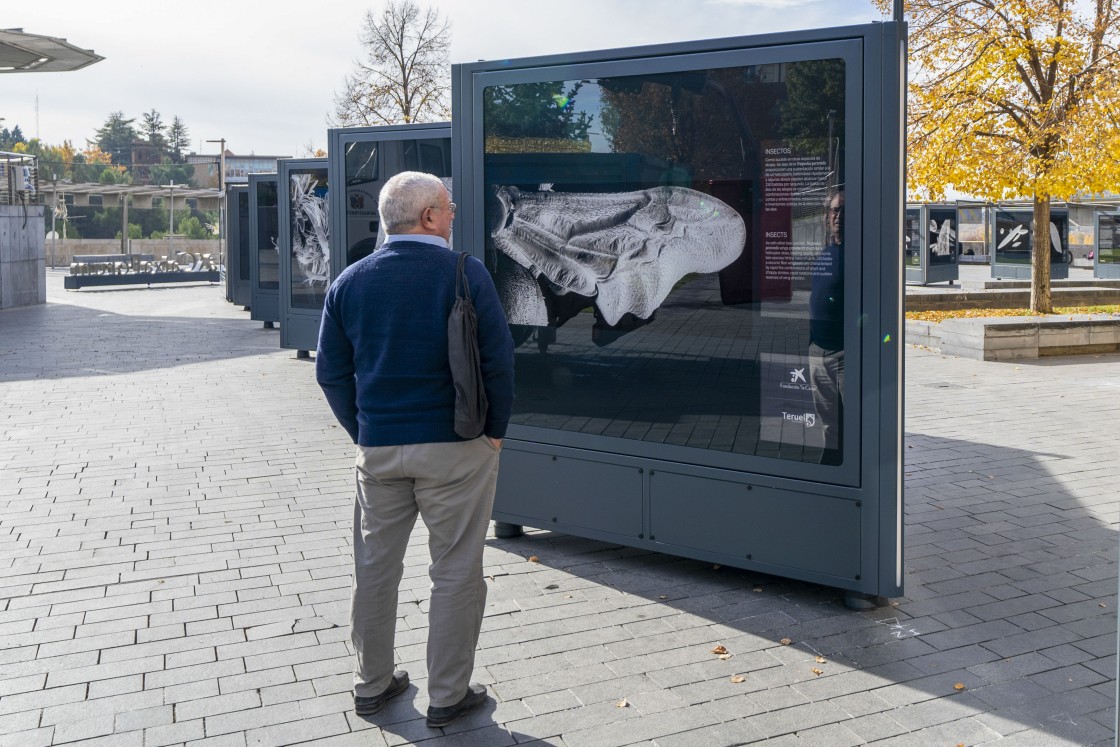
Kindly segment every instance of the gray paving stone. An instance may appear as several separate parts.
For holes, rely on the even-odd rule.
[[[164,289],[154,310],[143,293],[60,294],[46,308],[0,313],[0,356],[17,345],[19,368],[0,367],[0,398],[9,427],[0,433],[0,743],[37,744],[80,732],[119,743],[232,745],[294,739],[302,726],[314,744],[582,744],[740,744],[772,736],[771,745],[838,744],[877,739],[900,744],[952,744],[996,739],[1089,745],[1111,737],[1115,634],[1117,518],[1110,444],[1120,407],[1107,383],[1120,376],[1120,355],[1050,360],[1024,365],[960,360],[909,349],[907,375],[907,596],[890,609],[863,615],[842,611],[833,590],[538,530],[519,540],[490,540],[485,552],[490,598],[476,673],[499,700],[446,734],[423,726],[428,586],[425,530],[419,526],[406,555],[397,651],[416,685],[372,723],[353,716],[348,611],[352,448],[334,425],[310,372],[211,287]],[[223,382],[204,411],[194,405],[198,380]],[[77,396],[82,404],[62,423],[40,413]],[[162,333],[143,361],[127,352],[156,328]],[[137,402],[134,411],[113,407],[122,383]],[[736,654],[724,663],[708,653],[717,642]],[[71,353],[92,335],[99,346],[78,359]],[[173,707],[177,722],[143,727],[145,718],[164,719]],[[965,381],[951,395],[926,383]],[[826,654],[821,677],[808,669],[816,653]]]

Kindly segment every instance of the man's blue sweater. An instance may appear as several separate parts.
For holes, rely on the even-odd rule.
[[[359,446],[374,446],[463,441],[453,429],[455,396],[448,359],[447,322],[454,299],[457,255],[446,248],[419,241],[394,240],[348,268],[332,283],[325,300],[317,350],[316,377],[337,419]],[[469,257],[465,267],[477,316],[482,376],[489,404],[484,434],[497,439],[505,436],[513,404],[513,341],[491,277],[479,259]]]

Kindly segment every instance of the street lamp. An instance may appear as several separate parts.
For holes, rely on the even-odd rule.
[[[164,188],[169,189],[169,220],[168,243],[167,259],[169,263],[172,258],[172,240],[174,221],[174,192],[176,185],[173,180],[167,185],[160,185]],[[177,185],[182,189],[187,185]]]
[[[225,138],[205,140],[209,143],[220,143],[218,187],[220,193],[219,202],[219,233],[220,263],[223,268],[226,264],[226,247],[225,224],[225,215],[226,203],[224,190],[225,184]]]

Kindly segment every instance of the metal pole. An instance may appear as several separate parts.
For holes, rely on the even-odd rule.
[[[122,205],[122,225],[121,254],[130,254],[128,240],[128,207],[129,197],[127,193],[122,193],[121,197]]]
[[[902,23],[904,20],[904,0],[894,0],[894,9],[893,16],[895,22]]]
[[[173,180],[170,184],[170,192],[169,203],[170,201],[169,216],[168,248],[167,259],[169,263],[172,259],[172,238],[174,222],[174,183]]]
[[[52,269],[56,267],[55,261],[57,236],[56,224],[58,200],[57,182],[57,178],[52,178],[53,194],[52,221],[51,244],[51,265]]]

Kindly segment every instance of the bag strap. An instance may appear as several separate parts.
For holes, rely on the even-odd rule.
[[[465,265],[468,254],[460,251],[457,264],[457,272],[455,286],[455,292],[456,298],[462,298],[469,297],[469,287],[465,269]]]

